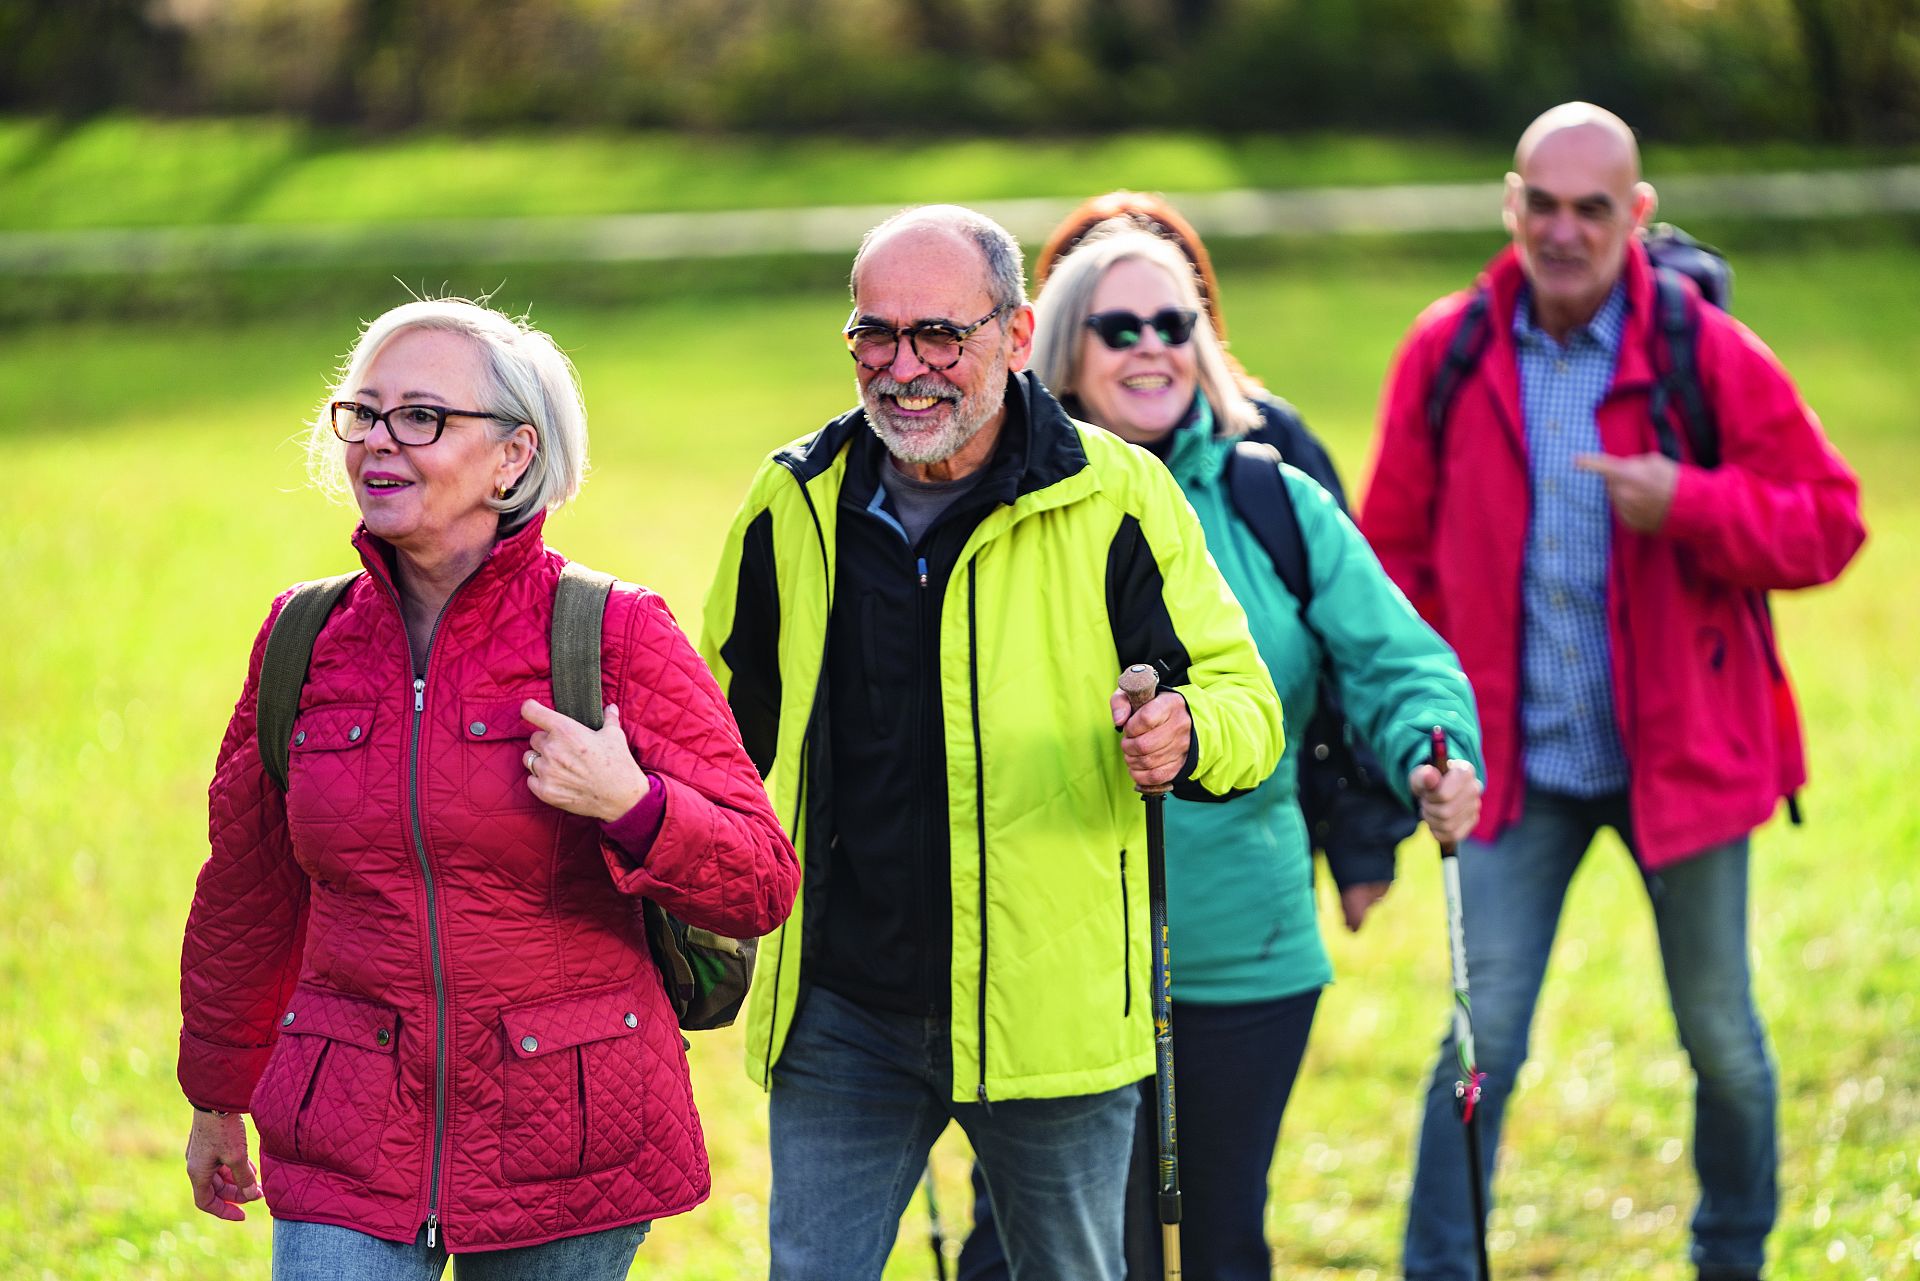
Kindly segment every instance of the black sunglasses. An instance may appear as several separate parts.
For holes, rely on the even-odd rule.
[[[1105,311],[1088,316],[1085,323],[1109,349],[1120,351],[1129,349],[1139,344],[1149,326],[1156,332],[1165,346],[1180,347],[1189,341],[1198,318],[1197,311],[1189,308],[1167,307],[1144,319],[1132,311],[1124,310]]]

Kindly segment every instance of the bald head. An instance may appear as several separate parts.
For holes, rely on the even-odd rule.
[[[1577,140],[1596,156],[1604,156],[1626,170],[1628,185],[1640,180],[1641,168],[1637,141],[1630,127],[1614,113],[1590,103],[1576,101],[1555,106],[1536,118],[1523,133],[1516,147],[1513,169],[1524,175],[1535,152],[1549,140],[1566,133],[1577,132],[1584,136]]]
[[[852,294],[858,300],[863,265],[887,243],[900,237],[928,244],[944,240],[970,245],[979,258],[981,277],[993,305],[1014,308],[1026,304],[1024,265],[1019,243],[1008,231],[986,216],[960,205],[942,204],[910,208],[882,222],[867,233],[853,262],[850,281]]]
[[[1557,339],[1590,320],[1611,294],[1623,272],[1633,237],[1655,210],[1655,192],[1641,179],[1638,147],[1631,130],[1614,114],[1587,102],[1573,102],[1554,107],[1529,125],[1515,151],[1515,170],[1507,175],[1504,217],[1531,288],[1535,319]]]

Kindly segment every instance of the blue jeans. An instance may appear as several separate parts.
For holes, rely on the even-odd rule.
[[[1173,1003],[1177,1136],[1182,1203],[1181,1248],[1183,1274],[1194,1281],[1265,1281],[1272,1275],[1272,1253],[1264,1230],[1269,1174],[1286,1104],[1301,1064],[1320,993],[1319,988],[1267,1001],[1218,1005]],[[1127,1204],[1127,1275],[1130,1281],[1156,1281],[1162,1275],[1161,1232],[1156,1210],[1157,1115],[1152,1079],[1142,1083]],[[958,1261],[957,1281],[1003,1281],[1008,1275],[979,1168],[976,1162],[974,1224]]]
[[[1673,1015],[1696,1075],[1693,1157],[1702,1192],[1692,1223],[1692,1260],[1703,1274],[1757,1275],[1776,1212],[1776,1089],[1773,1065],[1751,996],[1747,946],[1748,842],[1744,837],[1643,877],[1651,903]],[[1529,1028],[1569,882],[1600,826],[1612,826],[1633,845],[1624,796],[1585,800],[1529,789],[1521,820],[1491,845],[1468,841],[1458,853],[1477,1067],[1487,1075],[1479,1113],[1485,1181],[1489,1184],[1506,1103],[1527,1051]],[[1407,1225],[1404,1261],[1408,1281],[1464,1281],[1474,1275],[1473,1234],[1464,1142],[1454,1103],[1457,1062],[1449,1029],[1427,1092]]]
[[[1123,1200],[1138,1097],[1132,1084],[1096,1095],[954,1103],[948,1020],[870,1010],[816,986],[807,993],[773,1074],[770,1107],[771,1180],[770,1227],[772,1281],[878,1281],[933,1144],[951,1120],[959,1122],[981,1161],[1016,1281],[1071,1277],[1097,1281],[1121,1281]]]
[[[273,1221],[271,1274],[275,1281],[439,1281],[450,1259],[443,1240],[427,1247],[424,1228],[413,1243],[394,1242],[336,1225],[277,1219]],[[565,1238],[536,1246],[454,1255],[456,1281],[622,1281],[651,1225],[642,1223]]]

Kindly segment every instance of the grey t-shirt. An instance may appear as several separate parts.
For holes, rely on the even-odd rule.
[[[976,485],[987,469],[981,468],[956,480],[927,482],[906,476],[889,457],[880,466],[880,482],[885,491],[888,509],[904,530],[910,546],[917,546],[922,536],[944,511]]]

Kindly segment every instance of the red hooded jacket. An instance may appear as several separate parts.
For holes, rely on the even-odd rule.
[[[1720,431],[1722,462],[1713,470],[1682,463],[1670,511],[1658,532],[1642,535],[1613,520],[1608,592],[1615,714],[1630,770],[1629,801],[1638,857],[1649,870],[1671,864],[1752,830],[1806,780],[1799,722],[1760,592],[1815,585],[1835,579],[1864,541],[1857,482],[1771,352],[1738,320],[1698,300],[1697,368]],[[1477,694],[1488,777],[1478,838],[1491,841],[1520,816],[1523,790],[1521,722],[1522,565],[1530,514],[1527,444],[1511,320],[1525,275],[1510,247],[1490,263],[1479,283],[1490,293],[1488,346],[1455,393],[1439,442],[1427,421],[1427,396],[1472,292],[1466,290],[1436,302],[1419,317],[1397,356],[1384,393],[1372,477],[1359,523],[1390,575],[1457,652]],[[1630,456],[1659,449],[1649,411],[1654,280],[1645,250],[1635,241],[1624,263],[1628,313],[1612,384],[1596,411],[1601,444],[1608,454]]]
[[[542,544],[539,519],[500,541],[443,609],[422,681],[416,682],[385,545],[362,530],[355,540],[368,572],[349,587],[317,641],[290,744],[290,785],[284,796],[263,770],[255,734],[255,699],[265,641],[283,596],[262,628],[211,782],[211,855],[200,873],[183,952],[180,1084],[198,1106],[254,1113],[271,1213],[410,1242],[430,1219],[452,1250],[521,1246],[686,1211],[707,1197],[710,1175],[679,1028],[637,922],[641,894],[689,922],[735,938],[763,935],[784,920],[796,894],[799,868],[716,685],[658,596],[621,583],[606,604],[602,682],[637,758],[664,790],[664,815],[652,845],[636,860],[604,840],[599,824],[552,808],[530,794],[522,761],[531,729],[517,711],[528,696],[551,706],[548,629],[562,558]]]

